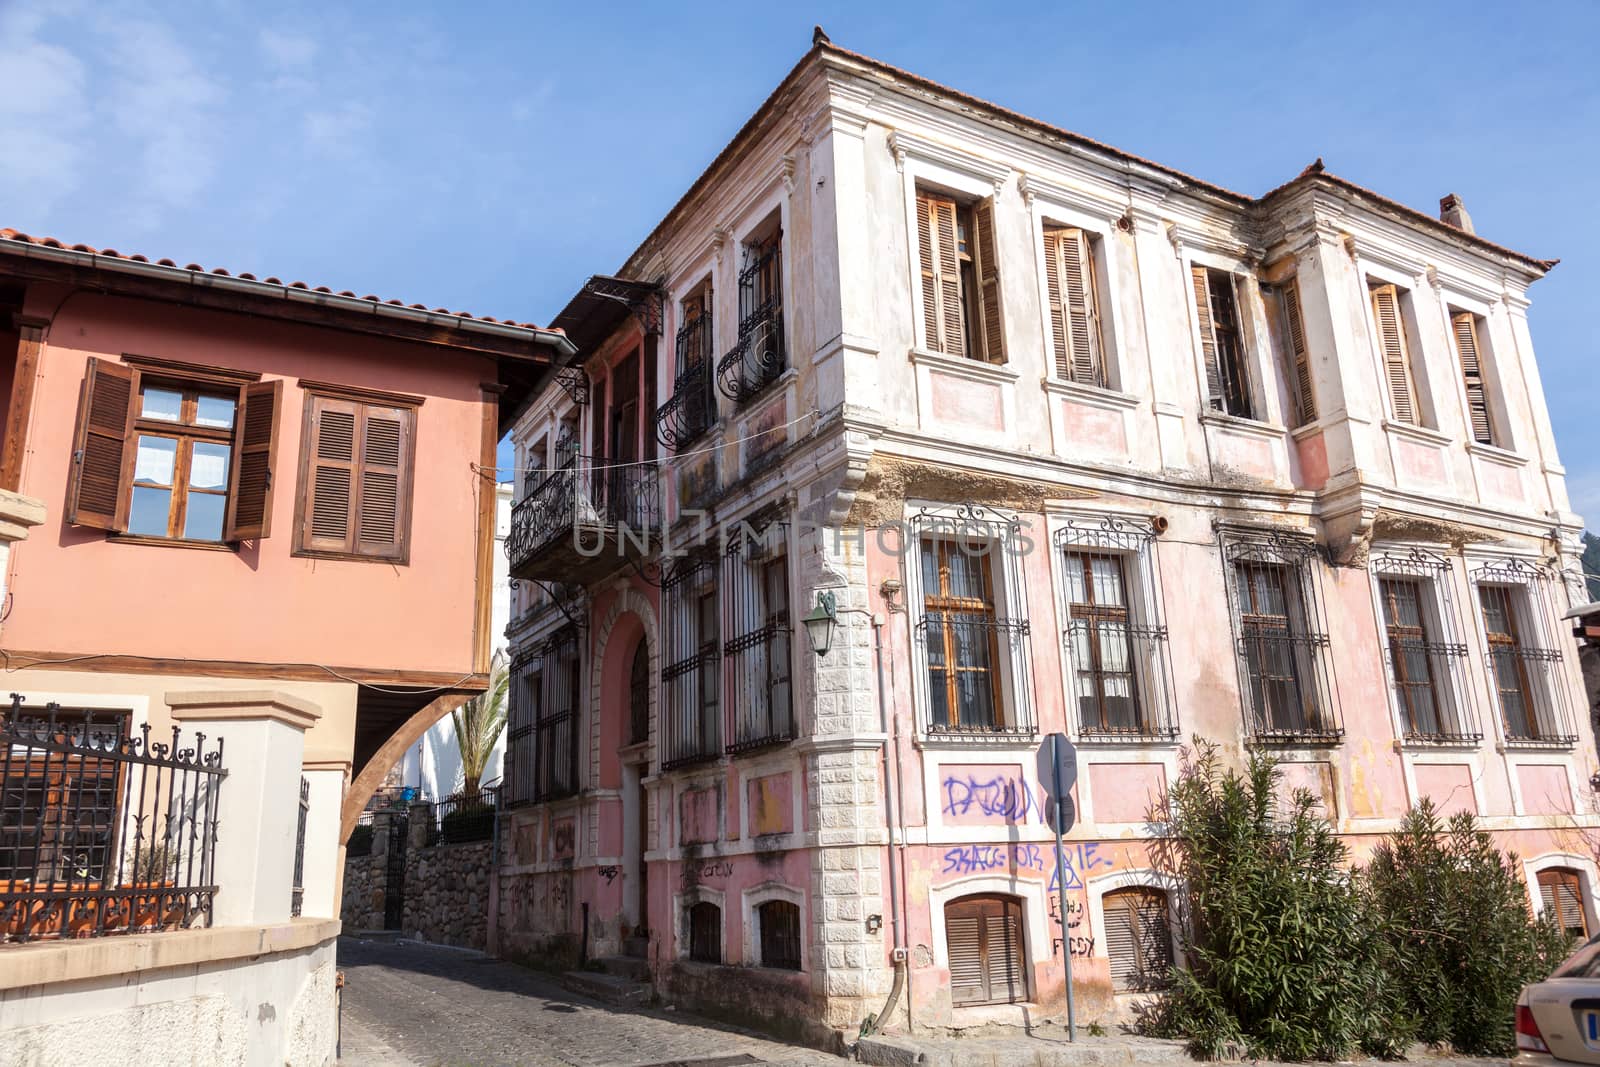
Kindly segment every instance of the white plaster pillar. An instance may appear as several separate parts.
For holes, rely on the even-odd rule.
[[[45,507],[40,501],[6,490],[0,490],[0,613],[3,613],[8,585],[7,580],[10,562],[10,546],[14,542],[26,539],[29,528],[39,525],[44,521],[46,514]]]
[[[309,801],[304,849],[302,917],[336,918],[340,915],[344,853],[340,835],[342,805],[351,769],[350,763],[342,761],[306,762],[301,770],[309,786]]]
[[[229,772],[218,793],[218,823],[214,870],[218,887],[213,916],[214,926],[277,924],[289,920],[299,809],[299,790],[304,748],[304,734],[322,715],[316,704],[275,690],[170,692],[165,697],[174,718],[187,731],[200,731],[223,742],[223,765]]]

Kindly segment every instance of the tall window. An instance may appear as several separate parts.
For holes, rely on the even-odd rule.
[[[1546,642],[1542,620],[1545,582],[1541,571],[1512,560],[1479,569],[1476,578],[1491,676],[1508,743],[1569,746],[1577,739],[1566,709],[1565,682],[1560,673],[1561,653]]]
[[[916,196],[917,234],[921,272],[922,308],[925,343],[930,350],[997,363],[1006,362],[1002,321],[1000,283],[992,200],[983,200],[971,205],[959,204],[950,197],[919,189]]]
[[[1014,1002],[1026,999],[1024,931],[1020,901],[1008,896],[970,896],[951,902],[945,906],[944,915],[952,1003],[956,1006]]]
[[[1421,582],[1414,578],[1384,578],[1379,584],[1396,691],[1410,731],[1426,735],[1440,734],[1438,685],[1428,653],[1431,637],[1424,613]]]
[[[688,910],[689,959],[699,962],[717,964],[722,962],[721,937],[722,933],[722,912],[718,904],[708,901],[701,901],[690,906]]]
[[[1191,268],[1191,279],[1196,305],[1200,340],[1210,407],[1227,414],[1247,418],[1253,417],[1239,305],[1234,278],[1230,272],[1193,264]]]
[[[1175,736],[1167,652],[1167,629],[1160,621],[1160,598],[1153,553],[1154,533],[1149,521],[1107,516],[1097,519],[1070,520],[1054,535],[1061,552],[1066,644],[1077,702],[1079,735],[1084,739]]]
[[[727,750],[739,752],[791,739],[795,735],[791,685],[792,620],[789,606],[787,557],[784,552],[788,524],[771,522],[759,530],[743,530],[731,539],[725,560],[722,587],[729,599],[730,635],[722,650],[733,677],[734,733]]]
[[[1485,355],[1480,340],[1483,330],[1483,320],[1471,312],[1451,309],[1450,316],[1453,336],[1460,364],[1466,398],[1468,426],[1474,440],[1482,444],[1494,446],[1498,443],[1489,406],[1484,369]]]
[[[1385,379],[1394,418],[1398,422],[1422,425],[1426,422],[1418,393],[1411,341],[1406,320],[1407,303],[1411,295],[1393,284],[1371,283],[1369,289],[1378,349],[1383,362]]]
[[[129,356],[128,363],[89,359],[74,437],[67,510],[70,524],[165,540],[218,543],[268,537],[272,504],[271,472],[283,383],[256,381],[259,376],[196,368],[191,374],[179,365]]]
[[[663,583],[663,596],[667,605],[665,635],[668,662],[661,672],[666,699],[663,762],[664,768],[715,758],[722,753],[720,686],[722,643],[720,639],[720,613],[717,578],[718,569],[714,561],[703,554],[678,560]]]
[[[1298,279],[1291,278],[1278,289],[1278,303],[1294,408],[1292,424],[1297,427],[1313,422],[1318,418],[1313,381],[1313,374],[1303,320]]]
[[[1577,871],[1567,868],[1551,868],[1539,872],[1537,878],[1543,916],[1555,922],[1569,937],[1586,940],[1588,936],[1588,923],[1583,903],[1582,883]]]
[[[657,437],[667,447],[680,447],[709,429],[718,416],[714,371],[713,290],[708,278],[684,297],[679,306],[679,326],[676,338],[676,367],[672,396],[656,411]]]
[[[792,902],[781,900],[770,900],[759,905],[757,911],[760,934],[760,961],[762,966],[800,971],[802,965],[800,908]]]
[[[630,720],[629,743],[636,744],[648,741],[649,727],[649,700],[651,688],[650,661],[647,639],[641,636],[630,664],[629,685]]]
[[[542,686],[534,716],[534,750],[535,764],[534,799],[541,801],[570,795],[577,791],[577,767],[581,656],[577,628],[569,626],[545,642],[540,673]]]
[[[1453,594],[1453,573],[1449,560],[1417,546],[1406,550],[1375,552],[1367,564],[1374,576],[1384,634],[1389,680],[1404,739],[1417,742],[1470,742],[1482,739],[1467,673],[1467,653]]]
[[[1062,380],[1103,387],[1108,384],[1102,351],[1102,334],[1095,271],[1093,240],[1087,232],[1077,228],[1050,226],[1044,230],[1045,257],[1055,376]]]
[[[985,730],[1004,726],[1000,677],[997,668],[1000,659],[991,563],[988,555],[971,555],[955,540],[929,537],[921,541],[925,624],[933,727]]]
[[[1168,896],[1167,892],[1141,887],[1134,887],[1107,892],[1102,898],[1102,912],[1105,930],[1106,952],[1110,965],[1113,989],[1118,992],[1140,992],[1163,988],[1170,984],[1174,959],[1173,938],[1169,919]]]
[[[723,393],[735,401],[749,400],[777,379],[786,369],[782,288],[782,232],[774,218],[764,232],[745,243],[739,279],[739,316],[737,345],[718,363],[718,384]]]
[[[384,400],[366,401],[341,392],[327,394],[307,393],[305,414],[295,549],[300,554],[373,559],[405,563],[408,558],[417,408]]]
[[[1227,551],[1243,691],[1250,734],[1254,740],[1332,741],[1343,733],[1328,690],[1327,635],[1320,630],[1320,614],[1315,596],[1315,545],[1288,538],[1271,536],[1229,544]]]
[[[539,717],[542,683],[540,668],[542,663],[541,648],[521,652],[512,662],[508,698],[505,767],[505,795],[507,807],[533,802],[536,798],[535,747],[535,724]]]

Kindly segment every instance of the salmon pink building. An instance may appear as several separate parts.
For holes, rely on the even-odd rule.
[[[9,698],[0,710],[0,1047],[7,1062],[63,1062],[137,1047],[154,1062],[321,1064],[332,1056],[342,843],[380,778],[431,725],[488,684],[495,507],[494,459],[501,418],[572,345],[556,333],[521,324],[92,248],[0,229],[0,536],[7,554],[0,650]]]
[[[757,1014],[823,1041],[842,1041],[874,1014],[880,1026],[967,1027],[1062,1016],[1064,966],[1073,971],[1081,1019],[1114,1020],[1174,961],[1179,881],[1151,856],[1159,803],[1196,735],[1217,743],[1230,763],[1269,750],[1361,856],[1425,796],[1447,812],[1471,810],[1523,864],[1531,903],[1575,931],[1596,930],[1594,738],[1564,628],[1580,520],[1571,511],[1529,331],[1529,288],[1555,265],[1479,237],[1457,197],[1424,214],[1332,175],[1318,162],[1264,196],[1241,195],[834,46],[819,34],[814,46],[615,275],[592,278],[557,319],[577,350],[515,420],[519,488],[510,537],[514,690],[496,937],[502,954],[600,960],[677,1002]],[[1054,731],[1076,742],[1079,766],[1062,913],[1036,752]]]

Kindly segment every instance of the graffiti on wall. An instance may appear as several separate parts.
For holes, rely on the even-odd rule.
[[[941,874],[964,875],[999,870],[1020,872],[1031,871],[1048,875],[1050,891],[1055,891],[1062,885],[1052,846],[1028,843],[990,845],[985,844],[956,846],[945,850]],[[1083,876],[1091,872],[1112,867],[1112,859],[1101,853],[1098,842],[1061,846],[1061,856],[1065,861],[1065,888],[1083,889]]]
[[[598,873],[605,881],[607,885],[611,884],[620,873],[618,865],[603,865],[598,868]]]
[[[685,890],[706,880],[724,878],[731,876],[734,868],[732,862],[728,860],[699,861],[690,859],[685,861],[681,871],[681,883]]]
[[[551,829],[551,836],[553,857],[557,859],[570,858],[575,854],[575,821],[570,818],[553,821]]]
[[[1020,765],[1000,766],[946,766],[941,768],[942,809],[947,821],[959,824],[1017,824],[1044,820],[1042,794],[1023,777]]]

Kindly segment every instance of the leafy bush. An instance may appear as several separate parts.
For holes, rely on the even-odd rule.
[[[372,824],[359,824],[353,829],[347,842],[347,856],[352,857],[369,856],[371,853],[374,830]]]
[[[1513,1017],[1516,998],[1524,984],[1545,978],[1571,947],[1566,935],[1551,920],[1532,921],[1515,856],[1501,853],[1469,813],[1457,813],[1446,825],[1426,798],[1408,813],[1399,830],[1376,849],[1366,871],[1375,917],[1391,943],[1393,966],[1407,1010],[1417,1018],[1419,1039],[1435,1044],[1447,1042],[1459,1053],[1491,1055],[1510,1054],[1514,1049]]]
[[[1148,1012],[1146,1032],[1188,1039],[1192,1054],[1213,1058],[1246,1056],[1288,1060],[1345,1058],[1358,1049],[1370,1055],[1395,1056],[1408,1044],[1412,1031],[1386,969],[1389,943],[1369,922],[1361,886],[1348,872],[1346,850],[1327,822],[1315,813],[1316,800],[1302,789],[1280,810],[1276,786],[1282,775],[1271,756],[1251,754],[1245,773],[1221,770],[1215,746],[1196,737],[1197,754],[1169,792],[1166,835],[1158,845],[1158,861],[1187,880],[1189,923],[1185,946],[1188,968],[1177,970],[1171,990]]]

